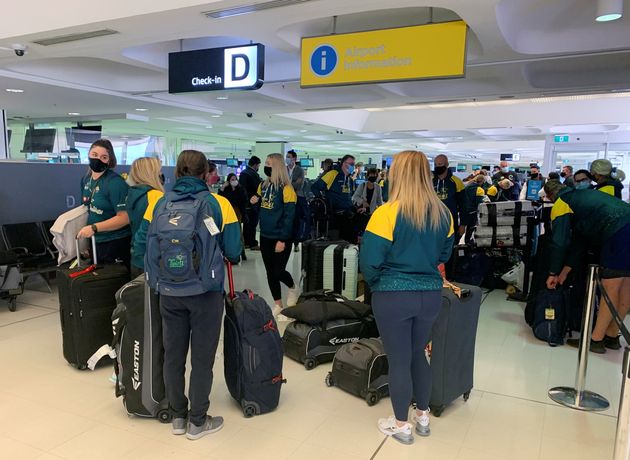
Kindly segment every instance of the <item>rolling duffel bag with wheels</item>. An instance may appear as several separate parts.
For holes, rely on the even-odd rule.
[[[510,201],[490,203],[481,203],[478,208],[479,216],[479,226],[517,226],[526,225],[527,221],[527,217],[533,217],[535,214],[531,201],[524,200],[522,201]]]
[[[298,321],[293,321],[287,325],[282,340],[285,355],[303,364],[307,370],[311,370],[319,364],[332,361],[337,350],[344,344],[356,342],[363,338],[378,337],[378,331],[372,314],[360,319],[340,319],[328,321],[320,325],[311,325]]]
[[[347,392],[365,399],[369,406],[375,405],[381,398],[389,395],[388,378],[388,361],[381,340],[376,338],[367,338],[354,343],[343,345],[335,354],[331,371],[326,378],[326,385],[330,387],[335,386]]]
[[[459,284],[457,286],[461,291],[461,296],[456,295],[452,288],[443,288],[441,309],[432,329],[432,341],[430,362],[432,377],[432,389],[430,401],[430,407],[433,414],[439,417],[447,405],[462,396],[467,400],[473,387],[475,343],[481,300],[481,289],[475,286]]]
[[[272,411],[278,406],[282,384],[287,382],[283,379],[282,371],[283,363],[282,341],[270,308],[266,301],[251,291],[234,293],[232,266],[228,264],[229,295],[226,300],[226,312],[224,322],[224,373],[227,386],[231,395],[241,406],[245,417],[251,417]]]

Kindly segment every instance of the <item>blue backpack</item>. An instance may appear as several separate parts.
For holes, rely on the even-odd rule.
[[[178,297],[198,295],[211,291],[224,291],[224,275],[223,256],[217,240],[217,235],[211,235],[210,228],[215,227],[209,200],[210,194],[207,190],[194,194],[179,195],[173,192],[167,193],[162,201],[155,208],[152,222],[148,229],[145,262],[149,286],[163,295]]]
[[[546,342],[553,347],[564,344],[564,339],[567,332],[566,314],[567,296],[567,290],[559,286],[558,289],[551,290],[545,288],[538,292],[535,299],[534,314],[534,320],[532,324],[532,329],[536,338]]]

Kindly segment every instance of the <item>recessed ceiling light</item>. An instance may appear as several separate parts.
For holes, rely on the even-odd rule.
[[[68,115],[73,116],[77,116],[81,115],[80,113],[76,112],[69,112]]]
[[[144,112],[149,110],[145,108],[144,108],[136,108],[135,110],[140,112]]]
[[[222,116],[220,115],[213,115],[210,117],[215,118],[219,118]]]
[[[228,96],[219,96],[218,95],[217,100],[228,100]]]
[[[22,93],[25,91],[21,89],[7,88],[6,91],[12,93]]]
[[[299,131],[302,133],[305,133],[309,131],[306,130],[304,129]]]
[[[598,0],[597,5],[597,11],[596,22],[607,22],[617,20],[621,18],[623,14],[623,0]]]
[[[211,129],[212,127],[212,125],[206,125],[205,128]]]

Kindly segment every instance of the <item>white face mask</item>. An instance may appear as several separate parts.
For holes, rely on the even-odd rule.
[[[230,183],[232,187],[237,187],[239,183],[238,180],[231,180]]]
[[[501,171],[505,173],[509,172],[509,167],[503,167],[505,168],[501,168]]]

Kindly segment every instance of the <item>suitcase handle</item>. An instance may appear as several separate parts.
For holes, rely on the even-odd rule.
[[[235,297],[234,283],[233,274],[233,269],[232,264],[228,261],[226,259],[227,272],[228,278],[229,292],[228,294],[230,299],[234,299]]]
[[[92,248],[92,256],[93,260],[92,264],[97,266],[96,242],[94,234],[91,238]],[[76,260],[77,262],[77,268],[81,268],[81,260],[79,246],[79,239],[75,237],[75,246],[77,258]]]

